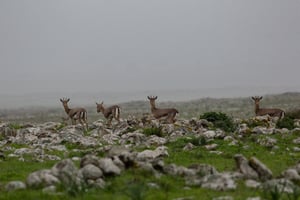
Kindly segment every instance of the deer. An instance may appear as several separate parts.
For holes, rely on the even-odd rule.
[[[166,118],[169,123],[173,123],[177,120],[174,119],[177,113],[180,113],[174,108],[163,108],[165,109],[156,108],[155,103],[156,98],[157,100],[157,96],[148,96],[149,101],[150,99],[151,112],[154,117],[154,118],[159,119],[163,117],[167,117]]]
[[[75,108],[69,108],[68,103],[71,100],[68,98],[62,98],[64,99],[60,99],[60,100],[62,103],[65,111],[68,116],[66,119],[66,120],[71,119],[72,125],[74,125],[76,124],[76,120],[78,120],[83,127],[85,127],[84,124],[86,124],[86,130],[88,130],[87,115],[87,111],[83,108],[79,107]]]
[[[273,117],[278,117],[279,120],[283,118],[285,114],[285,112],[283,110],[275,108],[260,108],[259,105],[260,100],[264,97],[255,96],[257,97],[252,97],[253,101],[254,99],[255,105],[255,112],[256,116],[270,115],[268,116]]]
[[[97,103],[96,101],[97,110],[98,114],[100,112],[102,112],[104,116],[108,121],[108,125],[111,125],[111,123],[113,119],[113,118],[117,120],[119,123],[120,119],[119,120],[120,116],[120,107],[117,105],[113,105],[109,107],[105,108],[103,105],[104,102],[102,101],[101,103]]]

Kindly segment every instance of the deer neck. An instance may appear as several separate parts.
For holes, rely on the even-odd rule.
[[[255,106],[255,113],[257,114],[259,112],[260,108],[258,103],[256,103]]]
[[[100,110],[104,115],[106,113],[106,109],[102,106],[100,109]]]
[[[69,113],[71,109],[67,106],[69,105],[63,105],[66,113],[69,114]]]
[[[154,102],[150,102],[151,110],[152,111],[157,110],[157,109]]]

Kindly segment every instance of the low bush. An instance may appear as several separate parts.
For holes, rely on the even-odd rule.
[[[228,116],[224,113],[220,112],[207,112],[200,116],[200,119],[205,119],[208,121],[213,123],[215,128],[219,128],[227,132],[232,132],[235,130],[236,126],[234,123],[232,118]]]
[[[276,125],[277,128],[286,128],[290,130],[294,129],[295,128],[294,123],[294,118],[290,117],[291,116],[287,116],[285,117],[277,122]]]
[[[151,128],[144,128],[143,130],[143,134],[148,135],[146,136],[155,135],[159,137],[163,137],[164,136],[163,132],[161,128],[153,127],[149,127]]]

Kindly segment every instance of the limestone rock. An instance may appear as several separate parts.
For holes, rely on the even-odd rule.
[[[267,180],[272,179],[273,175],[271,170],[265,165],[256,158],[255,157],[251,157],[249,161],[249,165],[258,173],[259,177],[262,181],[266,181]]]
[[[11,191],[23,189],[27,189],[26,188],[25,182],[24,184],[22,181],[13,181],[9,182],[8,184],[6,184],[5,188],[7,191]]]

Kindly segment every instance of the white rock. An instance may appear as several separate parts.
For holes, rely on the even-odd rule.
[[[11,191],[23,189],[27,189],[26,188],[25,182],[24,184],[22,181],[13,181],[9,182],[8,184],[6,184],[5,188],[7,191]]]

